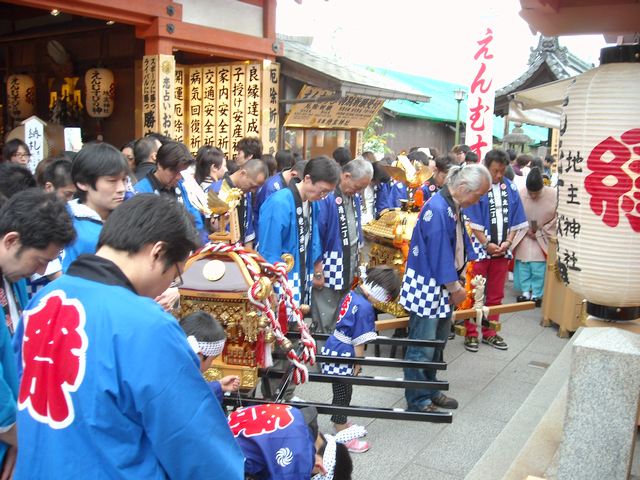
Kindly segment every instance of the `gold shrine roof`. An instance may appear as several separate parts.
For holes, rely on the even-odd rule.
[[[206,292],[239,292],[246,293],[252,282],[246,266],[240,257],[234,253],[210,253],[198,259],[198,254],[192,256],[183,274],[183,284],[181,288],[191,290]],[[206,278],[203,272],[204,267],[212,260],[220,260],[224,266],[224,274],[217,280],[211,281]]]

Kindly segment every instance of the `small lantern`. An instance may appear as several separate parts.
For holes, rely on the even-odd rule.
[[[609,320],[631,320],[640,317],[640,118],[640,45],[626,45],[602,49],[601,54],[601,66],[577,77],[568,90],[564,105],[558,168],[558,260],[559,272],[570,288],[587,300],[587,314]]]
[[[30,76],[22,74],[9,75],[7,82],[7,99],[8,113],[13,119],[22,120],[33,115],[35,106],[35,86],[34,81]]]
[[[86,72],[85,77],[86,98],[85,102],[88,115],[95,118],[105,118],[110,116],[113,112],[113,108],[115,96],[115,90],[114,75],[110,70],[103,68],[91,68]]]

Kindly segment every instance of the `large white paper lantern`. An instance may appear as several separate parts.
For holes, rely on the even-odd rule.
[[[115,88],[114,75],[110,70],[103,68],[90,68],[85,75],[85,83],[86,95],[85,102],[87,114],[92,117],[97,118],[105,118],[110,116],[113,112],[115,96]]]
[[[35,108],[35,86],[34,81],[30,76],[22,74],[15,74],[9,76],[7,80],[7,109],[10,116],[17,120],[23,120],[33,115]]]
[[[564,105],[560,147],[558,195],[558,249],[559,271],[570,288],[587,300],[587,312],[597,317],[613,320],[630,320],[640,317],[640,47],[635,44],[602,49],[601,66],[578,76],[568,90]]]

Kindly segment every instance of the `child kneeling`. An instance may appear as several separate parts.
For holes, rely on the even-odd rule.
[[[186,316],[180,321],[180,325],[187,336],[187,340],[190,345],[200,360],[200,369],[203,373],[210,368],[213,360],[219,356],[223,351],[226,339],[226,334],[223,328],[220,324],[213,316],[206,312],[202,311],[197,311]],[[236,392],[240,384],[240,380],[238,376],[231,375],[224,377],[218,381],[208,382],[209,387],[222,404],[224,392]]]
[[[392,267],[375,267],[368,270],[363,284],[346,294],[342,300],[335,329],[321,350],[322,355],[341,357],[364,356],[364,345],[377,337],[375,329],[376,312],[372,304],[379,302],[388,302],[397,297],[401,285],[399,277]],[[332,384],[333,394],[332,405],[350,406],[353,388],[351,384],[335,382]],[[360,365],[323,363],[321,373],[340,376],[357,375],[362,371]],[[371,447],[368,442],[355,438],[345,443],[350,452],[359,453],[365,452]],[[335,430],[339,432],[351,426],[346,416],[336,414],[331,417]]]

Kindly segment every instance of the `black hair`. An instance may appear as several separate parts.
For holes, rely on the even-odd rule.
[[[506,166],[504,176],[505,177],[512,181],[513,181],[515,177],[515,173],[511,165],[512,164],[510,164]]]
[[[506,152],[509,158],[510,163],[511,162],[517,159],[517,153],[515,149],[507,149]]]
[[[167,269],[174,264],[185,260],[192,250],[198,248],[200,244],[198,233],[195,227],[193,218],[182,205],[168,195],[140,194],[125,202],[113,211],[105,223],[99,237],[97,248],[108,246],[114,249],[132,254],[139,252],[144,246],[158,242],[165,242],[164,262]]]
[[[427,166],[429,162],[429,158],[426,153],[419,150],[414,150],[416,151],[410,152],[407,156],[407,158],[412,161],[417,161]]]
[[[221,324],[217,321],[213,315],[204,311],[196,311],[188,315],[187,315],[180,320],[180,325],[187,336],[194,336],[198,342],[214,342],[222,340],[226,338],[226,335],[224,329]]]
[[[173,140],[169,136],[156,132],[150,132],[145,135],[145,137],[148,137],[153,138],[157,140],[163,145]]]
[[[15,138],[14,139],[8,140],[5,144],[3,148],[2,153],[3,160],[8,162],[11,161],[12,156],[17,152],[20,147],[23,147],[27,153],[31,153],[30,152],[28,145],[23,141],[19,139]]]
[[[192,156],[186,145],[180,142],[170,141],[163,144],[158,151],[156,159],[156,162],[159,167],[177,172],[182,170],[189,166],[194,161]]]
[[[340,443],[336,443],[336,454],[334,471],[333,480],[351,480],[353,471],[353,463],[348,449],[345,445]]]
[[[465,163],[478,163],[478,158],[479,158],[478,154],[473,151],[470,151],[466,153],[465,158]]]
[[[449,155],[442,155],[435,158],[435,165],[437,170],[445,173],[449,173],[448,172],[452,164],[454,164],[456,159],[454,158],[450,158]],[[476,157],[477,159],[477,154]]]
[[[137,166],[144,161],[148,161],[152,154],[159,150],[158,142],[156,138],[152,136],[147,136],[139,139],[135,142],[133,149],[134,153],[135,165]]]
[[[456,145],[452,148],[452,152],[456,154],[461,153],[466,153],[471,150],[469,146],[465,144],[458,144],[460,145]]]
[[[52,184],[55,189],[57,189],[73,183],[72,176],[72,161],[65,157],[57,158],[49,162],[42,173],[42,187],[48,182]]]
[[[336,185],[338,183],[340,176],[340,170],[336,162],[325,156],[321,156],[310,159],[304,169],[303,178],[309,175],[313,184],[321,181]]]
[[[77,195],[81,202],[85,202],[87,192],[78,187],[79,184],[89,185],[93,189],[95,189],[98,178],[125,174],[129,174],[129,168],[127,160],[122,153],[113,146],[107,143],[92,143],[86,143],[73,160],[71,174],[73,182],[77,188]]]
[[[263,148],[262,143],[259,138],[255,137],[244,137],[237,143],[236,150],[244,153],[245,157],[249,158],[260,159],[262,156],[262,150]]]
[[[527,176],[526,181],[526,187],[528,191],[535,192],[541,191],[544,185],[543,178],[541,171],[538,167],[533,167]]]
[[[31,188],[17,193],[4,203],[0,211],[0,237],[12,231],[18,232],[22,248],[30,247],[41,250],[47,248],[52,244],[64,246],[75,240],[76,233],[70,216],[63,201],[58,198],[52,193],[46,193],[38,188]]]
[[[544,169],[544,164],[542,159],[539,157],[535,157],[533,158],[532,158],[529,164],[530,169],[531,168],[538,167],[542,173]]]
[[[289,150],[280,150],[276,152],[275,158],[277,165],[277,170],[280,171],[286,170],[291,168],[295,162],[294,158],[294,154]]]
[[[195,172],[194,176],[198,184],[200,184],[206,180],[210,175],[210,171],[212,166],[219,168],[221,167],[225,157],[224,153],[218,148],[210,145],[201,146],[197,152],[195,160]]]
[[[487,152],[484,158],[484,164],[488,169],[493,162],[505,165],[505,166],[509,165],[509,158],[504,150],[500,149],[492,149]]]
[[[552,155],[546,155],[544,159],[544,162],[549,164],[553,164],[555,161],[555,157]]]
[[[372,163],[373,169],[373,174],[372,181],[378,183],[388,183],[391,179],[390,174],[383,168],[389,164],[384,161],[377,161]]]
[[[278,169],[276,158],[271,154],[263,154],[261,158],[261,160],[265,163],[266,167],[267,165],[268,173],[267,177],[270,177],[275,174]]]
[[[397,272],[393,267],[387,266],[378,266],[367,269],[366,281],[384,288],[392,298],[396,298],[400,292],[401,284],[400,278]]]
[[[376,160],[374,152],[370,151],[366,151],[362,153],[362,158],[363,158],[373,163],[373,162],[377,161]]]
[[[122,151],[127,148],[131,148],[132,150],[135,148],[136,140],[131,140],[122,146],[120,149]]]
[[[338,147],[333,151],[332,155],[335,161],[342,167],[346,164],[353,159],[350,152],[347,148],[343,147]]]
[[[0,166],[0,194],[4,195],[7,199],[11,198],[14,194],[29,188],[36,187],[36,182],[32,173],[25,166],[13,163],[2,163]]]
[[[533,159],[532,155],[526,154],[521,154],[517,156],[516,161],[517,165],[522,168],[523,167],[527,166]]]
[[[307,160],[299,160],[292,166],[291,170],[297,174],[296,177],[302,180],[305,169],[308,162]]]

